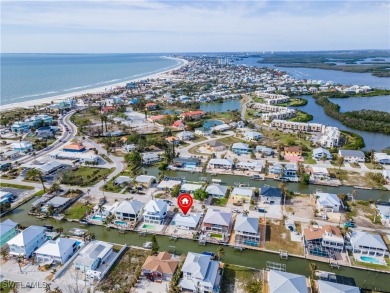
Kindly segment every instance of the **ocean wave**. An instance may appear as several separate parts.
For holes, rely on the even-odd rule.
[[[47,95],[58,93],[60,92],[58,91],[50,91],[48,92],[35,94],[22,96],[11,99],[14,100],[21,100],[26,98],[37,97]]]

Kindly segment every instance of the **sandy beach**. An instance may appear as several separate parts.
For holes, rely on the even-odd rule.
[[[163,75],[174,70],[176,70],[188,63],[188,61],[184,59],[171,57],[165,57],[163,58],[178,60],[183,63],[173,68],[168,69],[160,72],[145,76],[113,84],[95,88],[88,89],[86,90],[73,92],[61,95],[58,95],[50,97],[28,101],[21,102],[8,104],[0,106],[0,112],[12,109],[19,108],[26,108],[58,101],[64,99],[73,97],[76,98],[86,94],[96,94],[101,93],[108,92],[112,90],[117,87],[124,87],[128,83],[146,79],[159,78],[163,77]]]

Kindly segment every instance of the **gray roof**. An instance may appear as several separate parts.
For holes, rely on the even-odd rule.
[[[341,150],[339,151],[341,156],[346,157],[356,157],[363,158],[364,160],[365,156],[364,153],[362,151],[354,150]]]
[[[245,232],[254,233],[258,234],[259,230],[259,218],[252,217],[248,217],[241,214],[239,214],[236,219],[235,226],[234,230],[236,231]]]
[[[216,140],[212,141],[211,141],[207,143],[207,144],[212,147],[225,146],[226,148],[226,145]]]
[[[358,287],[331,282],[322,280],[318,280],[318,288],[319,293],[326,293],[330,292],[335,293],[360,293],[360,289]]]
[[[260,195],[262,196],[271,197],[282,197],[282,190],[279,188],[272,187],[268,186],[263,186],[265,187],[261,187],[260,191]]]
[[[249,149],[249,145],[245,143],[235,143],[232,145],[232,149]]]
[[[232,213],[228,212],[219,211],[219,210],[208,209],[203,222],[217,225],[225,226],[229,226],[230,222],[232,218]]]
[[[350,241],[352,246],[354,247],[358,246],[362,246],[382,249],[387,250],[387,247],[384,242],[382,238],[379,234],[375,234],[361,231],[355,231],[351,234]]]
[[[61,206],[65,204],[72,199],[68,198],[66,198],[58,196],[55,197],[51,199],[47,202],[47,205],[51,205],[56,208]]]
[[[252,197],[253,193],[253,189],[251,188],[247,188],[235,187],[232,192],[232,195],[236,195],[243,196]]]
[[[39,166],[36,167],[36,168],[45,173],[45,172],[49,172],[53,170],[58,169],[61,165],[62,167],[62,163],[61,163],[57,161],[51,161]]]
[[[306,279],[304,276],[275,270],[269,270],[269,292],[272,293],[307,293],[308,291],[306,283]]]
[[[32,225],[27,228],[15,236],[15,237],[8,241],[9,246],[10,245],[14,244],[18,246],[24,246],[28,243],[32,241],[37,235],[44,234],[45,230],[47,229],[43,228],[45,227]]]
[[[18,223],[11,221],[13,220],[8,219],[1,223],[0,224],[0,236],[2,236],[11,230],[18,226]]]
[[[143,202],[137,201],[129,201],[123,200],[116,209],[115,212],[125,213],[132,214],[137,214],[141,211],[145,204]]]
[[[212,184],[213,185],[209,185],[206,189],[206,192],[209,194],[216,195],[225,196],[226,193],[228,188],[227,186]]]

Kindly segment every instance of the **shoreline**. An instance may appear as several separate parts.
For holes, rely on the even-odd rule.
[[[89,89],[67,93],[65,94],[59,95],[27,101],[2,105],[0,105],[0,112],[11,110],[19,108],[26,108],[40,105],[45,104],[72,97],[77,98],[83,95],[90,94],[100,94],[104,93],[109,92],[118,87],[124,87],[127,83],[139,81],[145,79],[157,78],[164,74],[180,68],[188,63],[188,61],[184,59],[166,56],[162,56],[162,58],[177,60],[183,63],[172,68],[164,70],[163,71],[132,79],[116,83]]]

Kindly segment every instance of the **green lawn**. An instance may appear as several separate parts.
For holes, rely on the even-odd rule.
[[[365,163],[366,167],[370,169],[372,169],[383,170],[383,166],[381,164],[373,163]]]
[[[221,239],[222,237],[222,235],[218,233],[211,233],[210,236],[214,238],[218,238]]]
[[[203,136],[195,135],[195,138],[192,140],[190,141],[193,143],[195,143],[207,140],[207,138]]]
[[[303,106],[307,104],[307,100],[302,98],[290,98],[290,101],[286,103],[276,104],[279,106],[292,107],[296,107]]]
[[[41,196],[47,192],[43,190],[41,190],[39,191],[35,193],[34,192],[34,196]]]
[[[213,198],[212,203],[213,205],[218,206],[226,206],[227,202],[228,202],[228,198]]]
[[[230,146],[234,143],[241,142],[245,142],[244,140],[231,136],[229,137],[227,137],[216,140],[228,146]]]
[[[121,191],[124,187],[123,185],[123,187],[120,185],[114,185],[114,178],[110,180],[103,186],[104,191],[114,192],[117,193]],[[121,174],[117,176],[127,176],[122,173]]]
[[[90,212],[91,208],[90,206],[85,205],[85,203],[81,202],[76,202],[69,208],[65,211],[65,214],[66,218],[71,219],[76,219],[80,220],[81,219],[85,216],[87,212]]]
[[[0,187],[7,187],[21,189],[29,190],[33,190],[35,188],[31,186],[29,186],[16,184],[6,183],[0,183]]]
[[[313,120],[313,115],[307,113],[299,110],[296,111],[296,116],[294,118],[288,119],[289,121],[298,122],[308,122],[312,120]]]
[[[94,185],[110,174],[114,169],[87,167],[82,166],[75,170],[71,170],[64,173],[61,183],[64,184],[82,186],[90,186]]]
[[[1,293],[5,293],[12,292],[12,289],[16,287],[16,283],[8,280],[2,280],[4,281],[0,282],[0,291]]]

